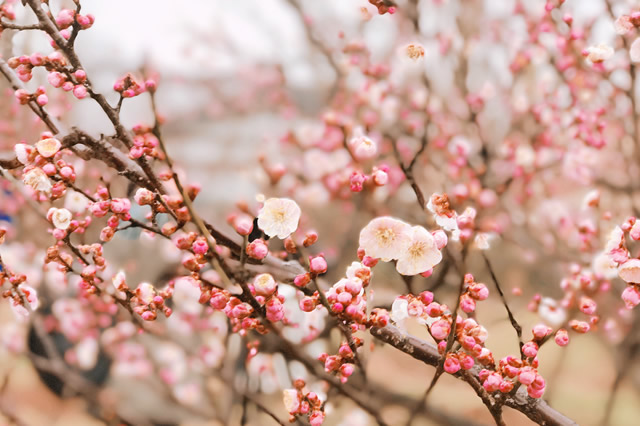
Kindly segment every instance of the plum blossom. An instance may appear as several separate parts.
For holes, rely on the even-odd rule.
[[[25,165],[29,163],[29,157],[33,151],[33,147],[29,145],[23,143],[19,143],[14,146],[14,150],[16,154],[17,159],[21,163]]]
[[[392,305],[391,314],[391,318],[394,322],[402,331],[406,330],[405,324],[405,320],[409,317],[408,310],[408,300],[402,297],[397,297],[394,301]]]
[[[618,273],[620,277],[625,281],[631,283],[640,283],[640,259],[630,259],[620,266]]]
[[[64,205],[65,209],[66,209],[73,213],[81,213],[85,211],[87,207],[89,202],[87,198],[79,192],[68,190],[65,198]]]
[[[57,229],[66,230],[70,225],[72,219],[72,215],[70,211],[64,208],[60,209],[52,209],[54,210],[51,215],[51,220],[53,224]]]
[[[458,231],[457,216],[456,212],[450,208],[449,200],[447,194],[433,194],[427,203],[427,209],[434,214],[435,222],[444,229],[450,231]]]
[[[375,258],[379,258],[385,261],[393,259],[397,259],[407,251],[411,242],[411,227],[406,223],[398,219],[391,217],[385,216],[372,219],[362,230],[359,239],[359,244],[365,251],[366,255]]]
[[[415,275],[426,271],[432,268],[442,260],[442,254],[438,249],[434,238],[426,229],[421,226],[415,226],[411,228],[411,241],[408,247],[400,256],[396,264],[396,268],[399,273],[403,275]]]
[[[602,43],[595,46],[590,46],[586,49],[585,53],[587,54],[587,59],[594,63],[599,63],[603,62],[613,56],[614,52],[614,48]]]
[[[375,157],[378,151],[376,142],[371,139],[364,134],[362,128],[358,128],[354,130],[354,137],[350,139],[349,144],[351,150],[355,157],[359,160],[365,160],[370,159]]]
[[[624,302],[627,309],[631,309],[640,304],[640,292],[636,286],[632,285],[626,287],[621,296]]]
[[[270,198],[265,201],[263,206],[258,215],[258,226],[270,237],[276,236],[281,239],[285,239],[297,229],[301,214],[300,208],[295,201],[285,198]]]
[[[565,309],[561,307],[557,301],[553,299],[546,297],[542,299],[538,308],[538,313],[541,318],[548,324],[553,327],[557,327],[561,325],[565,322],[567,315]]]
[[[616,19],[614,23],[615,30],[618,35],[624,35],[628,33],[633,30],[634,26],[630,19],[630,15],[622,15]]]
[[[300,404],[297,392],[295,389],[284,389],[283,392],[283,400],[285,408],[290,413],[298,411]]]
[[[38,152],[42,157],[48,158],[52,157],[60,150],[61,146],[61,142],[54,138],[49,138],[38,141],[35,145]]]
[[[23,283],[18,286],[19,291],[24,295],[24,299],[30,305],[28,310],[24,305],[13,300],[10,305],[14,314],[18,320],[27,320],[30,311],[35,311],[39,306],[39,301],[36,290],[32,287]]]
[[[26,172],[23,176],[23,183],[29,186],[35,191],[40,191],[45,193],[49,193],[52,188],[52,183],[42,169],[35,167]]]

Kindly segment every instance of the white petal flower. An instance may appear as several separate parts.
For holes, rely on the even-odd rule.
[[[149,283],[144,282],[140,283],[135,292],[138,299],[141,303],[147,305],[152,302],[155,295],[155,288]]]
[[[594,63],[600,63],[610,58],[614,53],[614,49],[606,44],[600,44],[595,46],[591,46],[587,48],[587,59]]]
[[[631,283],[640,283],[640,259],[630,259],[620,266],[618,272],[619,276],[625,281]]]
[[[487,250],[490,248],[491,242],[496,236],[496,234],[490,233],[478,232],[474,239],[474,243],[475,247],[481,250]]]
[[[602,276],[607,279],[613,279],[618,275],[618,271],[617,264],[612,260],[610,256],[603,252],[594,257],[591,267],[595,273]]]
[[[287,412],[292,413],[297,411],[300,405],[298,395],[296,389],[284,389],[283,392],[283,400],[285,408]]]
[[[362,128],[356,128],[354,131],[354,136],[350,139],[349,144],[352,152],[357,159],[361,160],[365,160],[370,159],[375,157],[378,151],[376,142],[370,138],[365,135]]]
[[[48,158],[52,157],[60,150],[61,146],[61,142],[54,138],[48,138],[39,141],[35,144],[39,154],[43,157]]]
[[[270,198],[265,201],[263,206],[258,215],[258,227],[262,230],[270,237],[276,236],[281,239],[285,239],[287,237],[297,229],[301,213],[300,208],[295,201],[285,198]]]
[[[441,194],[433,194],[428,201],[426,206],[428,210],[434,214],[434,218],[437,224],[445,230],[455,232],[459,231],[457,220],[457,213],[450,208],[447,194],[439,195]],[[458,238],[454,238],[455,241]]]
[[[374,258],[379,258],[385,261],[396,259],[404,253],[408,248],[411,241],[411,227],[406,223],[392,217],[379,217],[370,221],[362,230],[359,237],[359,246],[365,250],[365,254]]]
[[[616,19],[614,23],[615,30],[618,35],[624,35],[632,31],[634,27],[633,23],[631,23],[629,15],[622,15]]]
[[[400,256],[396,264],[396,268],[399,273],[405,275],[415,275],[429,270],[439,263],[442,259],[442,254],[438,249],[435,241],[431,233],[421,226],[414,226],[411,230],[411,241],[407,249]]]
[[[96,364],[98,355],[99,349],[98,343],[96,339],[91,337],[86,337],[77,344],[75,350],[77,357],[77,364],[80,369],[84,370],[88,370],[94,368]]]
[[[610,233],[607,240],[605,247],[605,253],[610,253],[611,251],[621,247],[624,241],[624,233],[620,227],[616,226]]]
[[[30,146],[26,144],[20,143],[19,143],[14,146],[14,150],[18,161],[24,165],[28,164],[29,162],[29,156],[32,151],[33,151],[33,147]]]
[[[55,209],[51,217],[52,222],[56,228],[66,230],[69,226],[72,219],[72,215],[69,210],[62,208],[64,209]]]
[[[538,313],[541,319],[550,326],[554,327],[558,327],[562,325],[565,321],[567,316],[565,309],[560,306],[558,302],[553,299],[549,298],[543,298],[540,303],[538,309]]]
[[[26,172],[23,176],[23,182],[27,185],[31,187],[35,191],[39,191],[47,193],[51,191],[52,186],[51,182],[47,176],[42,169],[36,167]]]
[[[83,213],[86,209],[88,205],[88,200],[85,196],[78,192],[70,190],[67,190],[67,194],[65,198],[64,205],[65,208],[74,213]]]
[[[390,317],[398,327],[402,330],[406,330],[405,321],[409,316],[408,311],[408,301],[401,297],[397,297],[394,301],[392,305],[391,313]]]

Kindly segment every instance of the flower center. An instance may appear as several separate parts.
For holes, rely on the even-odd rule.
[[[378,241],[381,245],[386,245],[393,241],[395,237],[395,233],[392,229],[388,228],[384,228],[382,229],[378,229],[377,232],[376,236]]]
[[[285,218],[285,212],[281,209],[277,209],[273,211],[273,217],[274,221],[281,223],[284,222]]]
[[[411,257],[416,258],[420,257],[422,256],[424,252],[426,247],[424,242],[420,241],[415,243],[410,246],[409,250],[408,250]]]

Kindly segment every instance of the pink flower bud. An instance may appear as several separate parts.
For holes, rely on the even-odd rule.
[[[432,233],[432,234],[436,243],[438,250],[442,250],[447,244],[448,240],[448,238],[444,230],[439,230]]]
[[[112,212],[118,214],[128,213],[131,207],[131,203],[129,199],[125,198],[114,198],[111,202],[111,203],[110,207]]]
[[[327,270],[327,263],[323,256],[316,256],[310,260],[310,271],[315,274],[324,274]]]
[[[305,240],[303,241],[303,245],[304,247],[308,247],[314,244],[318,240],[318,236],[317,232],[313,231],[309,231],[305,236]]]
[[[560,329],[556,332],[555,337],[555,342],[560,346],[566,346],[569,342],[569,336],[567,330],[563,329]]]
[[[376,170],[372,175],[375,185],[379,186],[383,186],[387,184],[388,182],[388,175],[385,171],[381,170]]]
[[[40,94],[36,99],[36,101],[39,106],[43,106],[47,105],[48,101],[48,98],[46,94]]]
[[[316,307],[316,303],[311,297],[305,296],[300,300],[299,305],[300,309],[305,312],[312,312]]]
[[[455,374],[456,373],[460,370],[461,366],[459,360],[448,355],[445,361],[444,365],[444,369],[447,373],[451,374]]]
[[[420,293],[419,297],[422,303],[426,305],[428,305],[433,302],[434,296],[432,292],[428,291],[424,291]]]
[[[362,284],[360,280],[352,280],[350,279],[346,281],[345,286],[345,290],[355,296],[359,294],[361,294],[360,293],[362,289]]]
[[[475,301],[470,297],[466,294],[465,294],[461,296],[460,303],[460,307],[465,313],[469,313],[474,311],[476,306]]]
[[[483,386],[487,392],[494,392],[498,390],[499,390],[500,386],[503,381],[503,379],[501,375],[497,373],[490,373],[484,381]]]
[[[296,276],[294,279],[294,284],[299,287],[303,287],[307,285],[311,280],[310,274],[306,273],[305,274],[301,274]]]
[[[528,342],[523,345],[522,350],[524,355],[530,358],[532,358],[536,356],[538,351],[538,345],[534,342],[530,341],[532,342]]]
[[[353,192],[359,192],[363,190],[363,185],[367,178],[364,174],[360,172],[354,171],[351,176],[350,179],[350,190]]]
[[[449,334],[451,327],[448,321],[444,320],[437,320],[430,326],[430,331],[435,340],[441,340],[446,339]]]
[[[629,285],[623,290],[621,298],[624,302],[627,309],[632,309],[640,303],[640,292],[636,285]]]
[[[529,385],[534,382],[535,379],[537,374],[534,370],[529,367],[523,367],[518,375],[518,379],[521,383],[525,385]]]
[[[134,199],[138,205],[147,205],[152,203],[155,198],[153,192],[152,192],[145,188],[139,188],[134,196]]]
[[[540,340],[544,338],[551,333],[552,329],[549,327],[543,324],[539,324],[535,326],[534,326],[532,330],[532,333],[535,339]]]
[[[233,226],[235,230],[239,235],[246,236],[250,234],[253,230],[253,221],[249,218],[245,216],[240,216],[233,221]]]
[[[592,315],[595,313],[597,306],[596,302],[592,299],[584,296],[580,298],[580,302],[579,309],[584,313],[587,315]]]
[[[349,363],[345,363],[340,367],[340,371],[343,376],[345,377],[349,377],[353,374],[354,370],[354,365]]]
[[[264,241],[260,239],[256,239],[247,245],[246,250],[247,255],[252,258],[260,260],[264,259],[268,255],[269,251],[267,246]]]
[[[86,97],[87,95],[87,90],[85,86],[81,84],[77,85],[73,88],[73,92],[74,96],[78,99],[82,99]]]
[[[197,239],[192,245],[192,249],[195,254],[203,255],[207,253],[208,249],[208,246],[206,242],[202,239]]]

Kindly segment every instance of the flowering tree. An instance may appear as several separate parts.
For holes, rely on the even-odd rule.
[[[477,1],[361,0],[359,31],[330,33],[295,0],[284,2],[301,19],[307,39],[332,79],[321,113],[306,117],[283,88],[283,73],[274,67],[270,82],[258,81],[252,99],[268,92],[262,101],[269,110],[282,111],[291,127],[273,146],[248,161],[260,168],[261,193],[226,210],[226,223],[199,204],[199,194],[217,191],[215,182],[203,187],[189,179],[189,164],[174,164],[171,151],[180,149],[163,137],[162,105],[156,101],[162,70],[133,70],[113,83],[113,91],[98,92],[74,45],[97,19],[83,12],[80,0],[69,4],[38,0],[0,1],[0,31],[12,54],[0,59],[0,70],[9,87],[2,106],[1,202],[0,261],[3,295],[16,318],[2,330],[6,349],[27,356],[53,391],[85,397],[93,415],[112,425],[194,420],[286,422],[399,424],[427,418],[440,424],[471,423],[428,402],[446,375],[465,383],[499,426],[516,410],[540,425],[576,424],[543,400],[555,377],[543,376],[546,346],[565,346],[585,333],[595,334],[622,354],[602,419],[609,422],[617,390],[637,351],[638,320],[633,308],[640,303],[640,261],[634,242],[640,240],[636,181],[640,172],[636,61],[640,61],[640,13],[620,2],[513,1],[499,7]],[[433,367],[425,378],[423,396],[408,396],[376,381],[376,354],[390,348],[405,360]],[[150,414],[125,409],[127,397],[101,388],[108,376],[126,376],[155,382],[176,410],[169,417],[156,405]],[[96,104],[112,125],[109,133],[94,134],[89,123],[71,126],[65,119],[65,106],[71,102]],[[497,311],[511,326],[512,352],[492,348],[484,311]],[[137,97],[148,99],[152,120],[129,126],[122,120],[121,107]],[[24,32],[50,41],[50,48],[12,53],[10,36]],[[384,50],[362,40],[364,26],[385,25],[393,44]],[[116,247],[135,246],[138,269],[118,259]],[[21,413],[3,405],[4,416],[20,425]],[[152,246],[164,253],[162,261],[148,258]],[[514,269],[522,279],[504,279]],[[269,71],[255,68],[253,78]]]

